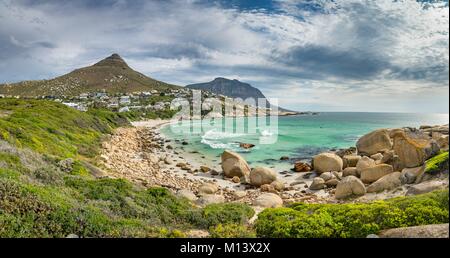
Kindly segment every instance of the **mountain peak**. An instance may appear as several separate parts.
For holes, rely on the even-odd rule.
[[[241,82],[236,79],[229,79],[222,77],[217,77],[212,81],[205,83],[187,85],[188,88],[194,89],[207,90],[217,94],[219,94],[235,98],[240,98],[244,99],[249,98],[265,98],[261,91],[256,88],[252,87],[250,84]]]
[[[95,64],[93,65],[96,66],[111,66],[116,67],[129,68],[129,67],[119,54],[115,53],[112,54],[112,55],[102,60]]]

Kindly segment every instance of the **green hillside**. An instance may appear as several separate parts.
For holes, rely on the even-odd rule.
[[[129,123],[125,116],[101,110],[93,110],[83,113],[54,102],[0,99],[0,237],[65,237],[71,233],[83,237],[177,237],[184,236],[184,232],[190,229],[214,229],[214,225],[231,224],[238,228],[253,215],[253,209],[241,204],[230,204],[212,205],[202,209],[195,207],[187,200],[174,197],[168,190],[161,188],[143,188],[121,179],[99,178],[95,177],[95,158],[102,138],[118,126],[125,126]]]

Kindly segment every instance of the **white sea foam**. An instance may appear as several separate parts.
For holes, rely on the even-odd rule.
[[[267,130],[263,130],[261,131],[260,132],[261,136],[272,136],[273,134],[274,133]]]
[[[201,137],[201,143],[208,145],[212,148],[215,149],[227,149],[236,150],[239,148],[239,144],[235,142],[223,142],[223,140],[238,137],[244,136],[245,134],[234,133],[218,131],[217,129],[213,129],[208,131]]]
[[[245,134],[234,133],[228,132],[222,132],[215,129],[214,129],[207,131],[202,137],[202,139],[218,140],[222,139],[233,138],[238,137],[245,136]]]
[[[203,139],[200,142],[207,145],[214,149],[224,149],[237,150],[239,146],[240,145],[234,142],[229,143],[225,143],[218,141]]]

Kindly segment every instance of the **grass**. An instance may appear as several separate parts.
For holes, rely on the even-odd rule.
[[[260,213],[255,224],[257,236],[262,237],[297,238],[328,238],[365,237],[370,234],[375,234],[384,229],[431,224],[449,223],[449,194],[448,189],[421,195],[408,197],[400,197],[388,200],[369,203],[343,204],[306,204],[300,203],[284,208],[267,209]]]

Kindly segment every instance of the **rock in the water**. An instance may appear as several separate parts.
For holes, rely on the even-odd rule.
[[[206,195],[202,195],[197,201],[197,204],[201,206],[205,206],[211,204],[217,203],[221,203],[225,202],[225,198],[221,195],[209,194],[204,194]]]
[[[426,193],[436,190],[441,189],[448,187],[449,186],[443,183],[444,182],[436,181],[427,181],[419,184],[413,185],[409,187],[407,193],[406,191],[406,195],[414,195]]]
[[[239,143],[239,145],[241,148],[248,149],[252,148],[256,145],[253,144],[247,143]]]
[[[289,157],[287,156],[284,156],[280,157],[280,160],[289,160]]]
[[[179,190],[178,190],[176,194],[178,197],[185,198],[191,201],[195,201],[197,200],[197,196],[191,191],[186,189],[181,189]]]
[[[313,162],[314,170],[318,173],[328,172],[335,171],[342,171],[343,165],[343,163],[342,158],[337,155],[333,153],[322,153],[315,156],[314,155]]]
[[[317,177],[315,178],[314,178],[310,186],[309,187],[310,190],[318,190],[322,189],[326,187],[325,182],[325,180],[323,178]]]
[[[350,147],[346,149],[341,149],[335,152],[335,154],[342,158],[344,158],[344,156],[348,155],[352,155],[356,154],[357,150],[356,151],[356,147]]]
[[[384,230],[378,233],[381,238],[449,238],[449,223],[445,224],[439,224],[427,225],[408,227],[397,228]]]
[[[393,172],[382,177],[370,185],[366,189],[368,193],[375,192],[380,192],[386,190],[391,190],[401,185],[400,177],[401,173],[399,172]]]
[[[231,178],[235,176],[242,177],[248,177],[250,173],[250,168],[248,164],[239,154],[226,150],[225,150],[221,156],[222,165],[221,163],[221,165],[225,176]]]
[[[388,130],[384,129],[380,129],[371,132],[363,136],[357,141],[356,146],[359,154],[360,153],[364,153],[368,155],[372,155],[375,154],[380,151],[384,150],[388,150],[392,148],[392,144],[391,139],[390,139]]]
[[[376,181],[382,177],[393,172],[393,168],[391,165],[385,164],[380,164],[378,165],[373,166],[375,167],[370,167],[362,170],[361,173],[361,180],[365,183],[371,183]]]
[[[364,184],[357,177],[353,176],[347,176],[342,179],[337,185],[335,193],[335,198],[338,199],[342,199],[347,198],[353,196],[358,196],[363,195],[367,192],[366,191]]]
[[[425,165],[422,166],[413,168],[404,168],[401,173],[400,179],[403,184],[406,184],[419,183],[425,171]]]
[[[272,193],[263,193],[254,200],[253,205],[256,206],[268,208],[273,208],[280,207],[283,205],[283,201],[279,195]]]
[[[201,185],[198,190],[200,194],[213,194],[217,192],[218,190],[218,186],[216,184],[210,183],[205,183]]]
[[[357,155],[345,155],[343,158],[343,164],[344,168],[349,167],[356,167],[356,165],[361,158],[361,156]]]
[[[374,167],[376,164],[374,160],[366,156],[363,156],[357,163],[356,168],[359,175],[360,175],[362,170],[372,167]]]
[[[356,167],[348,167],[343,170],[343,177],[345,177],[350,176],[350,175],[359,177],[359,174]]]
[[[269,184],[276,180],[277,179],[277,175],[272,169],[265,167],[255,167],[250,173],[250,184],[254,186],[260,186],[265,184]]]
[[[309,164],[301,162],[296,162],[294,165],[293,171],[298,172],[307,172],[311,171],[311,166]]]
[[[394,144],[393,148],[396,154],[398,155],[401,162],[402,166],[408,168],[417,167],[423,165],[427,159],[436,153],[439,149],[436,142],[432,140],[421,137],[422,138],[414,138],[407,135],[404,131],[400,130],[396,130],[393,136],[394,140]]]

